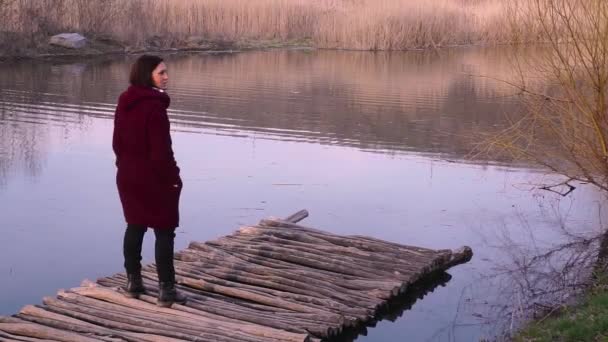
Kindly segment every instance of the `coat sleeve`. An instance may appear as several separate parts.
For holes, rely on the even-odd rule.
[[[117,167],[118,165],[121,152],[122,142],[121,144],[120,133],[119,135],[121,129],[120,124],[120,119],[122,115],[121,105],[124,94],[121,94],[118,100],[118,103],[115,110],[114,115],[113,130],[112,147],[115,154],[116,159],[115,163]]]
[[[149,150],[149,156],[156,174],[159,175],[161,180],[175,184],[181,185],[181,180],[179,175],[180,171],[174,158],[174,154],[172,148],[172,142],[170,134],[170,124],[166,110],[161,109],[151,111],[148,120],[147,130]]]
[[[120,153],[120,144],[118,131],[119,129],[117,126],[117,117],[118,113],[116,110],[114,120],[113,134],[112,143],[113,150],[115,154],[116,160],[116,166],[118,166],[118,161]]]

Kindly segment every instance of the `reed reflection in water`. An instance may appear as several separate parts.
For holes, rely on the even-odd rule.
[[[168,56],[172,77],[170,93],[173,99],[171,114],[175,129],[220,134],[343,145],[380,153],[439,153],[450,159],[461,159],[470,149],[472,134],[492,130],[502,125],[505,112],[515,112],[517,108],[513,90],[496,81],[469,76],[484,74],[507,79],[510,66],[504,51],[483,49],[456,49],[439,52],[382,53],[327,51],[279,51],[216,55]],[[90,117],[112,118],[116,97],[124,89],[131,57],[67,64],[54,62],[5,64],[0,85],[0,121],[4,130],[0,144],[4,174],[13,160],[29,160],[27,164],[37,165],[35,147],[23,137],[35,135],[42,146],[45,134],[32,133],[36,128],[32,123],[82,128]],[[29,131],[18,135],[19,130]]]

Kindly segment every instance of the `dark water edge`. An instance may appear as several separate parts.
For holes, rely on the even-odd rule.
[[[398,319],[418,301],[423,300],[426,295],[433,292],[439,286],[446,286],[451,279],[451,275],[443,271],[437,271],[427,275],[421,279],[410,285],[408,291],[390,300],[380,309],[375,317],[366,325],[354,327],[346,329],[338,336],[326,340],[326,342],[348,342],[356,340],[359,336],[366,336],[368,333],[368,329],[374,328],[378,322],[383,321],[395,322]]]

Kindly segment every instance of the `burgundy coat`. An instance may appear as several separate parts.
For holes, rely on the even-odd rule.
[[[182,184],[179,174],[180,170],[174,158],[167,109],[170,103],[170,97],[165,93],[151,87],[130,86],[119,98],[114,120],[113,149],[116,155],[117,176],[116,180],[125,218],[127,223],[160,229],[173,228],[179,226],[179,200]]]

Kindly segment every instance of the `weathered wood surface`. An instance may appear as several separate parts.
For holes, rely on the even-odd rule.
[[[0,341],[208,341],[233,342],[318,341],[340,335],[345,329],[363,325],[371,320],[393,297],[403,295],[416,282],[428,275],[470,260],[472,253],[469,247],[464,247],[458,251],[429,249],[392,243],[364,236],[341,236],[296,224],[309,213],[302,210],[284,220],[271,218],[263,220],[257,225],[242,227],[234,234],[204,243],[192,242],[188,248],[175,254],[175,266],[180,290],[189,296],[187,304],[163,308],[156,306],[157,280],[154,265],[144,266],[143,273],[147,294],[138,299],[127,298],[121,292],[127,276],[121,274],[99,279],[96,283],[85,281],[81,287],[60,291],[55,298],[45,297],[41,306],[28,305],[13,317],[0,317]]]

